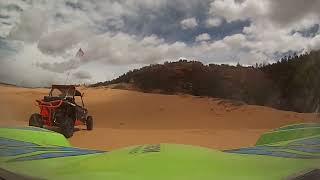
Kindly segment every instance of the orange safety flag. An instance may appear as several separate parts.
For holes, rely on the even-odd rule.
[[[76,57],[82,57],[84,54],[83,50],[80,48],[76,54]]]

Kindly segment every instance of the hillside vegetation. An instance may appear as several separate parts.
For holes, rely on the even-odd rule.
[[[297,56],[297,55],[285,57],[273,64],[258,64],[254,67],[244,67],[240,65],[235,66],[211,64],[205,65],[197,61],[193,61],[181,60],[177,62],[167,62],[163,64],[157,64],[151,65],[138,69],[132,70],[113,80],[98,83],[91,86],[104,86],[114,84],[124,83],[144,92],[158,92],[168,94],[185,93],[197,96],[205,96],[230,99],[242,101],[248,104],[263,105],[285,110],[290,110],[300,112],[313,112],[318,111],[320,99],[320,51],[315,51],[309,53]]]

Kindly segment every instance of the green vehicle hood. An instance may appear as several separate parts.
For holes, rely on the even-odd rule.
[[[8,127],[0,128],[0,166],[3,176],[18,178],[45,179],[89,179],[138,180],[144,179],[163,180],[189,180],[212,179],[227,180],[231,179],[244,180],[269,180],[284,179],[296,176],[304,172],[319,168],[320,152],[320,124],[311,125],[302,125],[294,127],[279,128],[266,133],[259,139],[256,146],[222,151],[197,146],[177,144],[158,144],[138,145],[115,150],[109,152],[72,147],[62,135],[52,131],[31,127],[12,128]]]

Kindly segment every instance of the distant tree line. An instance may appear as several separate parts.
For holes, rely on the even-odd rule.
[[[276,63],[264,66],[260,68],[263,72],[268,75],[268,78],[272,80],[273,84],[278,90],[279,93],[277,98],[279,103],[277,107],[287,110],[291,110],[301,112],[314,112],[319,110],[320,98],[320,51],[312,51],[312,52],[300,55],[296,55],[285,57]]]
[[[186,93],[198,96],[205,96],[232,99],[242,101],[250,104],[268,106],[280,109],[301,112],[313,112],[319,110],[320,96],[320,51],[314,51],[301,55],[296,55],[285,57],[273,64],[257,64],[251,67],[243,67],[238,62],[237,66],[209,64],[205,65],[197,61],[192,61],[182,60],[175,62],[166,62],[163,64],[156,64],[137,69],[130,71],[111,81],[101,82],[91,86],[97,86],[121,83],[128,83],[133,85],[138,89],[144,92],[153,92],[155,91],[167,94]]]

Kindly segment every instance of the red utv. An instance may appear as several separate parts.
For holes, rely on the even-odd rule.
[[[93,117],[88,115],[88,110],[84,106],[83,99],[83,95],[78,91],[74,85],[52,85],[51,89],[48,96],[44,96],[43,100],[36,100],[37,104],[36,104],[40,109],[40,113],[36,113],[32,114],[29,120],[29,126],[43,127],[44,126],[53,127],[51,126],[59,127],[62,134],[67,138],[72,137],[74,130],[74,126],[81,125],[86,125],[87,130],[92,130],[93,126]],[[81,99],[81,105],[79,105],[75,102],[80,102]]]

